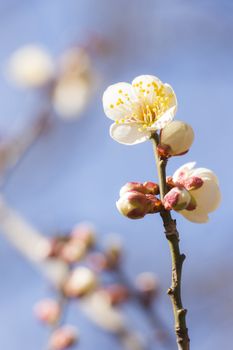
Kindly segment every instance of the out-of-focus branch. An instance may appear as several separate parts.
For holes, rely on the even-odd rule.
[[[122,314],[118,309],[113,307],[103,295],[97,291],[86,297],[82,299],[80,305],[82,310],[93,322],[104,330],[109,332],[115,336],[120,342],[125,350],[145,350],[146,348],[141,339],[132,330],[128,328],[126,321]]]
[[[45,259],[47,253],[50,247],[49,242],[43,235],[26,221],[16,212],[8,207],[3,198],[0,198],[0,231],[15,248],[25,257],[36,265],[55,286],[59,286],[63,282],[66,277],[68,273],[68,269],[65,263],[58,259]]]
[[[0,171],[2,179],[1,180],[1,187],[4,187],[12,174],[28,152],[34,145],[42,134],[49,126],[50,112],[49,108],[46,108],[40,112],[36,119],[30,127],[25,130],[19,135],[15,136],[12,140],[10,140],[4,144],[0,145]]]
[[[17,212],[8,207],[3,198],[0,198],[0,231],[5,237],[20,253],[37,267],[57,289],[64,283],[69,273],[69,265],[56,258],[50,259],[46,258],[48,252],[50,248],[49,240],[43,236],[40,232],[23,219]],[[110,305],[105,298],[102,298],[99,293],[94,292],[92,295],[81,299],[79,305],[88,318],[103,329],[114,334],[121,343],[123,348],[127,350],[145,350],[145,347],[135,334],[127,327],[125,320],[121,312]]]

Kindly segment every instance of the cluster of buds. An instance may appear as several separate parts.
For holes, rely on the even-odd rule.
[[[48,258],[58,258],[69,264],[73,264],[78,262],[82,260],[90,249],[92,249],[95,244],[95,231],[92,225],[86,223],[82,223],[74,227],[70,234],[62,236],[58,236],[52,239],[50,243],[50,249],[48,253]]]
[[[68,325],[58,326],[60,320],[62,316],[62,312],[63,312],[61,303],[54,299],[44,299],[37,303],[34,308],[34,312],[37,319],[43,323],[43,324],[54,328],[50,337],[48,345],[48,348],[52,350],[63,350],[67,349],[77,343],[78,339],[78,333],[75,327]]]
[[[117,208],[121,214],[131,219],[138,219],[142,218],[146,215],[160,212],[163,206],[160,200],[156,196],[159,192],[159,188],[157,184],[152,182],[138,183],[140,182],[129,182],[121,188],[120,193],[120,197],[116,204]]]
[[[63,318],[64,307],[69,302],[71,298],[81,298],[93,292],[97,287],[98,283],[96,274],[89,268],[82,266],[77,266],[95,246],[96,234],[93,225],[86,223],[81,223],[74,227],[69,234],[56,237],[50,240],[47,254],[44,258],[51,261],[55,259],[62,262],[67,268],[68,273],[59,286],[56,286],[56,291],[60,296],[56,299],[44,299],[36,304],[34,310],[37,319],[47,326],[51,326],[56,328],[52,333],[49,342],[49,349],[54,350],[64,350],[70,347],[76,343],[78,339],[77,331],[74,327],[65,325],[58,326]]]
[[[120,313],[120,306],[124,303],[137,299],[139,304],[144,312],[149,315],[152,309],[153,303],[158,295],[158,283],[156,277],[152,274],[148,272],[144,272],[136,277],[135,281],[131,284],[124,272],[123,267],[123,255],[122,242],[118,235],[113,234],[109,234],[102,248],[98,245],[96,235],[92,225],[86,223],[82,223],[74,227],[69,234],[54,238],[50,243],[50,249],[46,259],[58,259],[67,265],[69,271],[68,275],[61,285],[56,287],[57,298],[49,299],[45,299],[37,303],[34,308],[34,312],[38,320],[53,330],[48,342],[48,348],[52,350],[64,350],[74,345],[79,339],[78,333],[74,327],[65,324],[64,315],[67,304],[72,300],[77,299],[81,300],[82,310],[85,303],[90,304],[91,312],[96,323],[101,324],[104,329],[108,329],[109,324],[118,324],[119,319],[117,315]],[[158,185],[149,182],[142,184],[127,184],[124,190],[131,189],[133,185],[143,194],[152,196],[158,193]],[[75,247],[80,245],[84,245],[85,254],[78,255]],[[97,310],[90,301],[97,300]],[[107,311],[107,326],[106,319],[103,323],[103,316]],[[100,301],[101,303],[101,315],[100,312]]]

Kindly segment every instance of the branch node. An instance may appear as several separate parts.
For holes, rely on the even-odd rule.
[[[183,263],[186,258],[185,254],[181,254],[180,257],[181,263]]]
[[[171,286],[169,289],[168,287],[167,294],[170,295],[174,295],[174,290]]]

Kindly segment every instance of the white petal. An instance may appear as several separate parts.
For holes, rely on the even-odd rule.
[[[209,219],[208,214],[207,212],[202,210],[202,209],[197,207],[197,208],[191,211],[185,210],[179,211],[178,213],[182,215],[187,219],[192,222],[197,223],[204,223],[208,222]]]
[[[117,124],[115,123],[111,125],[110,130],[110,136],[116,141],[123,144],[130,145],[131,145],[143,142],[149,139],[151,135],[151,132],[146,130],[140,131],[138,130],[141,126],[141,124],[133,123]]]
[[[170,101],[170,108],[174,107],[174,116],[177,110],[178,105],[177,100],[175,93],[173,89],[169,84],[165,83],[164,85],[167,97],[168,95],[172,96],[171,100]]]
[[[163,114],[163,116],[158,119],[151,127],[151,129],[155,130],[159,130],[162,129],[169,123],[173,120],[175,115],[175,111],[176,107],[172,107]]]
[[[210,170],[206,168],[196,168],[198,169],[193,169],[192,173],[191,174],[192,176],[196,176],[199,177],[205,181],[206,180],[213,180],[217,185],[219,182],[217,176]]]
[[[137,77],[132,81],[132,85],[138,98],[144,101],[145,104],[152,105],[154,102],[156,98],[157,94],[155,90],[155,85],[159,88],[162,84],[162,83],[159,78],[156,77],[152,75],[142,75]]]
[[[200,188],[196,190],[190,191],[191,195],[194,197],[197,204],[197,207],[207,212],[211,212],[215,210],[216,210],[220,203],[221,199],[221,195],[219,187],[214,180],[206,180]]]
[[[103,95],[103,106],[106,116],[113,120],[116,120],[128,118],[134,113],[139,113],[139,105],[135,94],[131,84],[125,83],[118,83],[108,87],[105,91]]]
[[[172,109],[173,118],[177,109],[177,101],[176,96],[171,86],[167,84],[163,84],[161,80],[158,78],[152,75],[142,75],[137,77],[133,80],[132,85],[138,98],[138,99],[142,101],[144,105],[148,105],[152,107],[152,109],[157,102],[157,98],[159,94],[158,92],[159,88],[163,87],[163,92],[165,93],[165,97],[170,97],[169,100],[169,104],[167,108],[168,109]]]
[[[185,173],[185,177],[187,177],[188,176],[190,171],[195,167],[196,163],[197,162],[191,162],[187,163],[181,166],[181,167],[177,169],[173,175],[173,181],[176,182],[177,182],[180,176],[180,174],[184,172]]]

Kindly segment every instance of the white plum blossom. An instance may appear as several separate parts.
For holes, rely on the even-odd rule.
[[[8,71],[10,79],[14,81],[15,83],[21,87],[30,88],[37,88],[43,86],[49,82],[53,78],[54,70],[54,63],[52,58],[48,51],[41,46],[33,44],[30,44],[25,46],[21,47],[13,53],[9,60],[8,67]]]
[[[142,75],[135,78],[131,84],[122,82],[109,86],[104,93],[103,98],[103,105],[106,116],[115,122],[110,126],[110,134],[112,138],[122,144],[131,145],[143,142],[149,139],[154,131],[161,129],[174,118],[177,108],[177,101],[176,96],[171,86],[165,83],[162,83],[159,78],[151,75]]]
[[[83,111],[87,105],[92,93],[94,81],[94,74],[91,61],[89,56],[86,51],[86,50],[76,47],[67,50],[61,57],[58,63],[58,76],[53,93],[52,99],[54,108],[56,111],[59,117],[67,121],[71,121],[80,118]]]
[[[217,176],[210,170],[205,168],[195,168],[196,162],[191,162],[184,165],[177,170],[173,175],[172,179],[176,187],[169,191],[164,198],[164,204],[165,208],[169,206],[174,209],[176,204],[175,201],[172,206],[172,196],[176,202],[177,198],[174,197],[172,191],[177,188],[187,190],[189,193],[191,198],[185,209],[181,210],[176,210],[181,214],[190,221],[197,223],[203,223],[207,222],[209,218],[207,214],[216,210],[220,203],[221,197]]]

